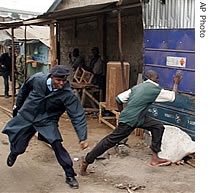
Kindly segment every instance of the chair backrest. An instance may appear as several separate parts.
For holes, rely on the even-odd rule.
[[[94,74],[90,72],[85,70],[82,68],[78,67],[75,72],[74,75],[74,79],[77,83],[82,84],[80,83],[91,84],[94,76]]]

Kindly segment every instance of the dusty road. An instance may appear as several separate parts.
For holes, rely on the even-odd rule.
[[[141,193],[191,193],[195,192],[195,168],[187,164],[161,167],[152,167],[148,166],[150,159],[150,150],[139,137],[132,134],[129,138],[128,143],[130,147],[128,156],[121,156],[116,152],[114,148],[109,150],[105,155],[106,159],[98,160],[88,168],[89,175],[84,177],[79,175],[79,161],[74,161],[74,166],[75,170],[78,174],[77,178],[80,186],[78,190],[71,189],[65,182],[65,176],[63,170],[57,162],[53,152],[45,143],[38,141],[36,137],[32,139],[24,155],[19,156],[16,162],[12,168],[7,167],[6,161],[9,151],[9,146],[7,136],[0,133],[0,169],[1,173],[0,178],[0,193],[65,193],[69,192],[82,193],[126,193],[127,190],[114,187],[114,185],[122,183],[128,183],[136,186],[140,186],[143,188],[132,192]],[[98,123],[97,117],[87,117],[88,123],[88,133],[89,149],[82,151],[80,148],[77,137],[68,118],[64,116],[60,121],[60,128],[64,141],[64,145],[69,152],[72,158],[80,158],[86,154],[101,138],[112,131],[110,128],[103,124]],[[6,99],[0,96],[0,106],[11,109],[12,98]],[[2,128],[11,117],[0,110],[0,127]]]

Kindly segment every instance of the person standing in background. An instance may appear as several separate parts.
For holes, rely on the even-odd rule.
[[[99,88],[101,88],[103,92],[103,96],[105,92],[105,81],[106,83],[105,74],[105,70],[104,63],[100,55],[99,54],[99,48],[97,47],[93,47],[91,50],[92,54],[91,59],[88,66],[89,71],[93,73],[94,75],[94,77],[92,83],[99,86]]]
[[[78,67],[82,68],[85,64],[84,58],[80,56],[79,50],[78,48],[74,48],[73,53],[72,52],[73,56],[72,57],[70,52],[69,57],[69,63],[72,67],[74,72],[76,71],[77,67]]]
[[[4,81],[4,96],[5,98],[9,98],[10,97],[9,92],[9,80],[12,81],[12,47],[9,46],[8,48],[8,52],[4,53],[0,56],[0,63],[1,71]],[[15,76],[14,78],[14,90],[15,88]],[[16,64],[14,67],[15,71],[16,69]],[[16,61],[16,57],[15,56],[14,61]]]
[[[17,48],[16,53],[16,67],[17,69],[16,78],[18,85],[18,87],[19,89],[24,82],[25,78],[25,61],[24,54],[23,56],[20,52],[20,48]]]

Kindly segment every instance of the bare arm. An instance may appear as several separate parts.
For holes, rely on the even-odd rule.
[[[117,103],[117,106],[120,113],[123,109],[123,104],[121,104]]]
[[[174,81],[173,90],[175,92],[177,92],[178,85],[180,84],[182,78],[182,74],[179,70],[174,77],[173,80]]]
[[[162,89],[160,93],[156,99],[155,101],[158,102],[164,102],[168,101],[173,102],[175,99],[175,93],[177,92],[179,83],[180,83],[182,78],[182,74],[179,70],[174,77],[173,79],[174,83],[173,87],[173,91],[169,91],[169,90]]]

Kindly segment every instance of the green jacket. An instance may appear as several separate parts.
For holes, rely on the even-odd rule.
[[[155,101],[159,94],[162,88],[150,82],[145,82],[140,84],[139,84],[131,88],[131,92],[127,103],[125,108],[124,108],[120,114],[119,119],[119,123],[125,123],[132,127],[136,124],[137,124],[137,127],[140,127],[144,120],[144,116],[139,120],[138,120],[140,115],[148,105],[150,105]],[[116,100],[119,104],[123,104],[122,103],[117,95]]]

